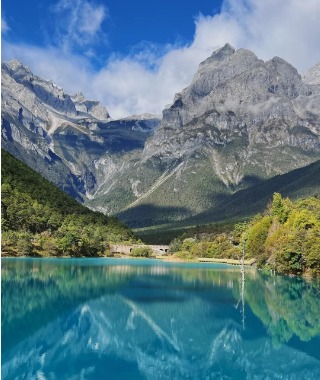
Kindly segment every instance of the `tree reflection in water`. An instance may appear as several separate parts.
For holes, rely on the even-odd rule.
[[[320,326],[319,294],[316,286],[301,279],[267,276],[250,269],[246,270],[245,282],[238,268],[215,265],[169,265],[147,261],[87,260],[3,260],[2,265],[2,376],[7,379],[20,377],[58,379],[77,378],[81,373],[84,378],[93,379],[106,378],[108,373],[112,378],[152,379],[259,378],[285,376],[295,379],[320,378],[320,357],[307,355],[302,347],[294,348],[286,344],[294,336],[302,340],[310,340],[310,345],[319,344]],[[239,298],[242,303],[241,311],[235,308]],[[244,329],[244,302],[246,302],[246,324]]]

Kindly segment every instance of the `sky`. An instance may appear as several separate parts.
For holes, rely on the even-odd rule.
[[[105,105],[113,118],[125,117],[132,114],[151,113],[161,114],[162,109],[173,100],[174,94],[190,84],[200,62],[210,56],[214,50],[228,42],[236,48],[246,48],[251,50],[260,58],[266,60],[279,55],[298,69],[301,74],[320,61],[320,0],[148,0],[2,0],[2,60],[18,59],[38,76],[52,80],[70,94],[81,91],[88,99],[99,100]]]

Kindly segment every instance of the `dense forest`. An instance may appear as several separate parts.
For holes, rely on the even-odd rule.
[[[171,244],[171,250],[178,257],[191,259],[198,257],[227,258],[240,259],[243,255],[247,259],[255,258],[258,266],[268,268],[278,273],[299,275],[308,273],[314,275],[320,275],[320,199],[316,197],[311,197],[293,202],[288,198],[283,198],[279,193],[275,193],[272,200],[264,212],[255,216],[251,221],[236,224],[230,232],[210,233],[210,228],[206,227],[206,232],[201,232],[201,226],[196,230],[192,230],[178,238],[174,239]]]
[[[78,203],[30,168],[6,152],[2,150],[1,156],[2,160],[2,184],[1,188],[2,196],[2,254],[16,256],[22,255],[41,256],[59,256],[63,255],[78,256],[91,256],[108,255],[110,242],[134,241],[135,239],[132,231],[120,221],[113,217],[108,217],[100,213],[92,211]]]

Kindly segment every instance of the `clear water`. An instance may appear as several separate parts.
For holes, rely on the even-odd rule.
[[[31,259],[2,259],[2,379],[59,379],[151,379],[299,379],[320,379],[320,293],[317,284],[298,279],[268,276],[254,270],[247,270],[244,284],[239,268],[223,265],[203,264],[167,264],[152,260],[80,259],[43,260]]]

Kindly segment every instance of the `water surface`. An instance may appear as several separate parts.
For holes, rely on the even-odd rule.
[[[168,264],[153,260],[85,259],[2,259],[2,379],[37,379],[41,380],[86,379],[151,379],[313,379],[320,379],[320,291],[316,284],[295,278],[269,276],[248,268],[244,283],[239,268],[218,264]]]

